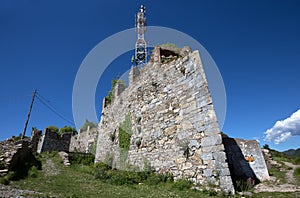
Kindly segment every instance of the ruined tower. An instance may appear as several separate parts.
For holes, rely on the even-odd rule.
[[[136,44],[135,59],[136,65],[131,68],[128,87],[114,97],[113,101],[103,109],[101,118],[98,128],[98,138],[95,162],[105,161],[109,160],[111,167],[125,170],[129,167],[135,167],[135,170],[144,170],[150,167],[158,173],[169,173],[173,175],[175,180],[182,178],[188,179],[197,184],[212,184],[218,186],[225,191],[234,193],[233,183],[231,178],[222,138],[205,74],[199,51],[193,51],[188,47],[179,48],[175,46],[157,46],[153,51],[151,60],[147,63],[146,52],[146,44],[144,36],[146,26],[145,7],[142,5],[137,15],[137,28],[138,38]]]

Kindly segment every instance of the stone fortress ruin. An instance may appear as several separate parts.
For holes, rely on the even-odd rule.
[[[186,178],[197,184],[210,184],[218,186],[224,191],[234,193],[234,188],[238,179],[250,180],[254,183],[269,178],[267,168],[259,144],[255,141],[246,141],[227,137],[221,133],[205,73],[199,51],[193,51],[188,46],[180,49],[173,45],[166,45],[156,46],[152,52],[150,61],[146,62],[146,43],[144,39],[145,27],[145,7],[142,5],[137,17],[137,30],[138,36],[136,44],[135,60],[129,74],[129,83],[127,88],[121,80],[117,82],[113,89],[113,100],[103,99],[103,103],[101,120],[98,126],[98,136],[95,162],[108,162],[113,168],[124,169],[145,170],[149,166],[159,173],[171,173],[175,179]]]
[[[150,60],[146,61],[147,47],[144,39],[145,23],[145,8],[141,7],[137,17],[138,39],[136,45],[135,59],[129,73],[129,82],[127,86],[119,79],[113,88],[113,99],[103,98],[101,119],[97,129],[88,129],[75,135],[68,133],[60,135],[47,129],[43,135],[41,131],[34,131],[31,138],[30,145],[21,142],[18,148],[11,152],[3,150],[0,158],[7,163],[0,172],[4,174],[12,168],[8,168],[15,158],[11,154],[20,153],[23,149],[27,152],[29,147],[35,153],[57,151],[91,153],[92,146],[96,146],[95,157],[95,162],[105,162],[114,168],[128,170],[141,171],[151,169],[158,173],[165,173],[172,174],[175,180],[183,178],[190,180],[196,184],[217,186],[224,191],[234,193],[237,181],[242,180],[246,181],[250,180],[254,183],[269,179],[267,167],[258,142],[231,138],[221,132],[219,126],[208,84],[199,51],[194,51],[189,47],[184,47],[180,49],[173,45],[162,45],[154,47]]]
[[[148,163],[157,173],[171,173],[175,179],[184,178],[200,184],[213,184],[228,192],[234,192],[234,185],[232,181],[232,174],[239,178],[246,177],[255,180],[263,180],[268,178],[268,172],[259,145],[256,141],[240,141],[226,137],[222,138],[205,74],[200,56],[199,51],[193,51],[188,47],[179,48],[158,46],[153,51],[151,60],[141,69],[136,66],[132,66],[129,76],[129,85],[125,88],[122,82],[116,84],[114,91],[114,98],[111,104],[107,104],[104,98],[101,120],[98,127],[98,138],[96,154],[96,162],[104,161],[108,159],[114,168],[125,169],[132,166],[139,170],[143,170]],[[246,160],[245,155],[253,156],[252,163]]]

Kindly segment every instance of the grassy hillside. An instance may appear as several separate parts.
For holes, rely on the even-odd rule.
[[[297,150],[293,149],[289,149],[289,150],[282,152],[284,153],[291,156],[296,158],[299,157],[300,157],[300,148],[296,149]]]

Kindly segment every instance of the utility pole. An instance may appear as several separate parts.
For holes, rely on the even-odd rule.
[[[37,91],[35,88],[33,95],[30,107],[27,118],[24,129],[21,139],[24,139],[26,132],[27,127],[31,113],[33,105],[37,92]]]

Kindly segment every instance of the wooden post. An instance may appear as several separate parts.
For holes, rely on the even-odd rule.
[[[21,139],[24,139],[26,132],[27,127],[31,113],[33,105],[37,92],[37,91],[35,88],[33,95],[30,107],[27,118],[24,129],[22,135]]]

